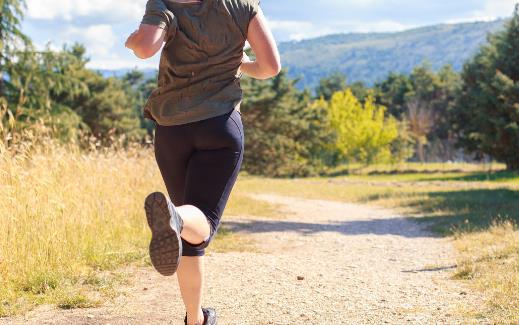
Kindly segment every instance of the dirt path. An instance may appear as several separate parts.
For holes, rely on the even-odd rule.
[[[469,322],[460,318],[455,311],[458,305],[470,306],[479,303],[478,299],[457,282],[448,279],[454,265],[452,248],[448,240],[434,237],[415,222],[394,214],[390,211],[361,205],[291,198],[272,195],[261,195],[256,198],[279,204],[288,212],[285,220],[259,219],[226,219],[226,226],[251,237],[257,243],[259,253],[221,253],[208,256],[206,264],[208,269],[205,301],[217,309],[221,324],[427,324],[456,324]],[[112,304],[96,309],[61,311],[51,308],[40,308],[21,319],[0,320],[1,324],[182,324],[183,310],[175,278],[162,278],[151,269],[138,269],[132,286]]]

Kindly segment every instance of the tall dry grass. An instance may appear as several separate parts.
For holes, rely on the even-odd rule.
[[[46,303],[55,304],[63,308],[89,307],[94,306],[116,295],[117,286],[125,281],[116,270],[133,263],[149,264],[147,251],[150,233],[144,216],[143,199],[152,191],[166,191],[151,148],[136,147],[119,150],[117,146],[107,149],[101,149],[92,141],[90,149],[59,145],[50,139],[30,139],[8,149],[0,143],[0,317],[24,312],[36,305]],[[277,210],[273,205],[249,197],[246,190],[233,193],[226,215],[249,215],[276,216]],[[210,250],[217,252],[238,250],[248,247],[252,249],[251,242],[222,228]]]
[[[69,286],[94,270],[110,270],[122,264],[141,259],[146,255],[146,247],[149,234],[143,216],[143,199],[148,192],[164,189],[151,150],[133,149],[122,151],[110,150],[85,153],[74,147],[65,147],[49,144],[35,148],[19,148],[13,152],[2,148],[0,159],[0,315],[10,314],[42,299],[56,300],[51,295],[45,293]]]
[[[487,231],[470,234],[458,234],[455,244],[460,254],[455,278],[466,280],[474,287],[484,293],[486,304],[476,311],[467,311],[477,316],[481,315],[486,317],[496,324],[519,324],[519,230],[514,222],[508,221],[494,223]]]

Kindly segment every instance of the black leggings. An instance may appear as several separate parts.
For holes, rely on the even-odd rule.
[[[244,138],[241,116],[237,109],[226,114],[202,121],[176,126],[163,126],[157,125],[155,137],[155,156],[170,198],[176,206],[187,205],[192,205],[200,209],[205,215],[210,225],[210,238],[201,244],[197,243],[189,243],[183,240],[183,256],[203,256],[206,248],[216,233],[225,207],[242,163]]]

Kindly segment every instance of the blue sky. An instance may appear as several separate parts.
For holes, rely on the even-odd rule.
[[[511,15],[517,0],[338,0],[262,0],[261,5],[278,41],[296,40],[334,33],[345,32],[398,31],[425,25],[494,19]],[[145,61],[135,58],[124,47],[124,41],[127,35],[137,27],[144,10],[146,0],[27,0],[27,12],[23,27],[25,32],[30,36],[39,48],[50,42],[52,48],[59,48],[65,43],[81,42],[87,46],[91,68],[114,69],[129,67],[157,67],[158,57]]]

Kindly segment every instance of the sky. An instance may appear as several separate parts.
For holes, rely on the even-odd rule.
[[[300,40],[339,32],[368,32],[399,31],[426,25],[488,20],[511,16],[517,0],[332,0],[261,0],[261,6],[278,41]],[[27,6],[23,28],[24,32],[31,37],[38,48],[48,46],[57,50],[65,44],[77,42],[85,44],[90,61],[89,67],[94,69],[151,68],[158,66],[158,55],[148,60],[141,60],[133,56],[124,46],[125,38],[137,28],[144,11],[146,0],[26,0]]]

